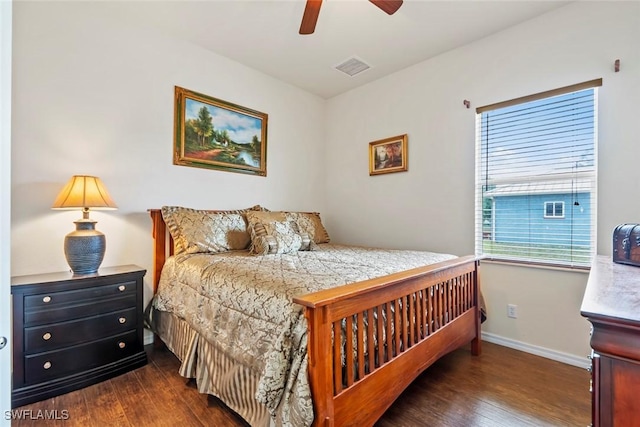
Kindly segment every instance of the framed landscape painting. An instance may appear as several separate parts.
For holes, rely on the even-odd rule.
[[[376,175],[394,172],[407,171],[408,160],[407,141],[407,134],[405,134],[371,142],[369,144],[369,171],[370,175]]]
[[[179,165],[221,170],[266,176],[266,156],[268,115],[264,113],[175,86],[175,106],[174,129],[175,135],[174,164]]]

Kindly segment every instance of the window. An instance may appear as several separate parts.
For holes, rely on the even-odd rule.
[[[564,202],[545,202],[544,207],[544,218],[564,218]]]
[[[595,249],[596,200],[597,88],[602,85],[602,79],[588,82],[483,107],[477,108],[476,138],[476,254],[491,259],[540,264],[576,267],[588,266]]]

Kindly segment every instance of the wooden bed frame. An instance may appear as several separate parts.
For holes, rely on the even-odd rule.
[[[309,378],[314,406],[315,426],[372,425],[418,375],[442,356],[470,342],[472,355],[481,353],[478,260],[475,256],[467,256],[378,278],[355,283],[294,298],[294,302],[304,306],[308,325]],[[150,209],[153,225],[154,251],[153,289],[155,294],[166,257],[173,254],[173,244],[159,209]],[[370,328],[367,319],[374,319]]]

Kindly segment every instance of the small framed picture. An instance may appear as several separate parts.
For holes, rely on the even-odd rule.
[[[406,134],[375,141],[369,143],[369,175],[375,175],[395,172],[408,171],[407,162],[408,158],[407,143],[407,134]]]

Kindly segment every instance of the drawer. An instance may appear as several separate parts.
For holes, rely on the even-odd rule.
[[[135,329],[137,321],[137,307],[132,307],[127,309],[76,320],[25,328],[24,339],[24,348],[25,354],[30,354],[54,350],[66,346],[94,340]]]
[[[128,294],[135,294],[136,288],[136,281],[126,281],[126,282],[97,286],[77,290],[35,294],[37,295],[29,295],[24,298],[24,310],[27,312],[34,310],[50,309],[60,305],[75,304],[81,303],[87,301],[95,301],[96,299],[105,298]]]
[[[138,339],[137,330],[132,331],[85,344],[54,351],[25,356],[25,385],[38,383],[51,379],[58,379],[62,377],[111,363],[141,351],[142,346]]]
[[[27,327],[51,323],[60,322],[87,317],[119,310],[135,307],[137,301],[135,292],[130,294],[125,294],[120,297],[100,300],[85,301],[78,304],[59,304],[38,310],[24,311],[24,326]]]

